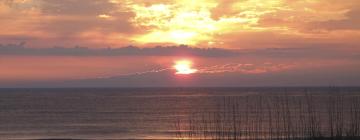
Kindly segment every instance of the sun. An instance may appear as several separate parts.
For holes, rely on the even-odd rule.
[[[179,61],[175,61],[175,65],[173,66],[176,71],[175,75],[176,74],[184,74],[184,75],[196,73],[199,70],[192,68],[191,69],[192,63],[192,62],[188,60],[177,60]]]

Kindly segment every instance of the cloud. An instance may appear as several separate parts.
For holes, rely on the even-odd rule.
[[[360,53],[360,48],[355,49],[357,48],[354,46],[341,46],[341,44],[315,44],[313,45],[306,45],[283,48],[275,48],[253,49],[249,49],[245,52],[247,53],[242,53],[243,56],[255,56],[271,58],[288,59],[311,59],[316,60],[320,59],[321,60],[331,60],[338,59],[357,60]]]
[[[335,20],[331,20],[320,22],[312,22],[310,25],[311,28],[315,29],[319,29],[336,30],[359,30],[360,28],[360,15],[359,17],[360,11],[360,7],[357,8],[359,9],[351,9],[350,11],[346,12],[345,17],[344,19]]]
[[[40,10],[41,8],[42,13],[50,15],[59,15],[84,16],[95,16],[102,13],[108,13],[113,11],[116,9],[116,5],[114,5],[111,3],[105,0],[89,0],[91,1],[85,0],[60,0],[62,1],[56,0],[42,0]]]
[[[89,1],[79,0],[65,0],[61,1],[53,0],[41,1],[40,10],[43,16],[50,18],[37,26],[37,29],[51,34],[55,37],[62,39],[87,38],[82,35],[90,32],[98,34],[102,34],[104,36],[109,36],[113,33],[121,33],[130,35],[134,32],[136,32],[129,20],[133,13],[119,10],[121,6],[117,5],[105,0],[93,0]],[[98,17],[104,17],[106,14],[106,17],[111,17],[111,20],[104,19]]]
[[[257,64],[243,63],[245,64],[239,63],[231,63],[227,64],[217,65],[212,66],[204,67],[199,68],[197,73],[213,74],[218,73],[234,73],[253,74],[257,74],[274,72],[288,70],[296,66],[294,65],[296,64],[277,64],[269,63]]]
[[[37,25],[37,29],[42,31],[47,32],[53,36],[61,39],[72,38],[81,38],[82,33],[91,32],[95,32],[100,33],[106,36],[107,36],[112,33],[116,33],[131,34],[134,30],[134,29],[126,19],[126,14],[120,16],[122,16],[123,17],[118,16],[114,16],[114,20],[105,20],[97,18],[98,15],[94,15],[94,17],[78,17],[74,18],[64,17],[60,17],[48,20],[49,21],[43,21],[45,22],[38,26]]]
[[[130,44],[131,40],[125,38],[124,36],[130,36],[138,31],[131,25],[128,20],[133,14],[123,10],[119,10],[119,6],[104,0],[94,0],[89,1],[83,0],[66,0],[62,1],[52,0],[31,0],[23,1],[7,0],[5,1],[0,1],[0,26],[8,27],[0,29],[0,36],[27,36],[35,39],[35,46],[41,46],[41,44],[88,44],[94,44],[93,46],[108,44],[106,45],[114,44],[119,45]],[[101,18],[97,17],[100,15],[106,15],[111,16],[111,20]],[[9,43],[13,41],[1,38],[1,41]],[[20,42],[24,40],[16,40]]]
[[[14,44],[0,45],[0,55],[27,55],[27,56],[31,55],[36,56],[188,56],[211,57],[227,57],[236,56],[237,52],[235,51],[217,48],[210,48],[206,49],[198,48],[193,48],[185,45],[175,46],[171,46],[163,47],[159,46],[150,48],[142,48],[131,46],[119,48],[108,48],[94,49],[83,47],[79,47],[79,46],[71,48],[58,47],[46,48],[29,48],[25,47],[25,42],[22,42],[18,44]]]
[[[300,44],[284,45],[288,47],[251,48],[247,49],[234,49],[212,48],[207,48],[191,47],[186,45],[172,46],[141,47],[129,46],[118,48],[91,48],[78,46],[72,47],[61,47],[57,46],[49,48],[49,47],[42,48],[26,47],[25,42],[21,42],[16,44],[0,44],[0,55],[30,56],[178,56],[201,57],[229,57],[235,59],[243,58],[264,59],[281,59],[286,60],[299,59],[303,60],[307,59],[324,60],[358,60],[360,53],[360,49],[352,45],[345,46],[342,44],[326,44],[322,43],[318,44]]]
[[[358,21],[359,5],[357,0],[319,0],[313,1],[291,0],[274,0],[262,2],[258,0],[200,0],[196,1],[186,0],[156,0],[152,1],[144,0],[30,0],[6,0],[0,2],[0,26],[7,27],[0,29],[0,36],[28,36],[37,39],[35,47],[45,44],[73,45],[78,44],[94,47],[102,45],[141,45],[154,43],[165,44],[191,44],[198,47],[217,46],[225,48],[270,47],[265,44],[310,39],[309,42],[326,41],[335,41],[346,43],[342,40],[353,41],[359,37],[358,28]],[[336,30],[352,30],[342,37],[343,32]],[[257,37],[260,34],[270,32],[274,34]],[[317,31],[323,29],[334,31],[333,33]],[[2,43],[12,42],[8,40]]]

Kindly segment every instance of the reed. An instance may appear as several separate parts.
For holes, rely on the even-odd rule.
[[[220,140],[224,139],[229,140],[351,140],[360,139],[360,98],[357,96],[345,96],[339,93],[333,94],[326,96],[313,95],[307,91],[302,95],[295,95],[287,94],[285,90],[284,94],[278,95],[255,95],[231,97],[225,97],[216,100],[216,108],[212,110],[203,109],[195,112],[189,116],[187,121],[178,120],[174,126],[177,131],[175,137],[178,139],[213,139]]]

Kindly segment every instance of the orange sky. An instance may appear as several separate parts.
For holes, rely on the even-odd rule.
[[[126,45],[140,45],[156,43],[170,43],[194,45],[204,47],[212,46],[233,48],[256,47],[264,47],[263,43],[271,45],[281,45],[284,41],[319,42],[328,42],[352,44],[356,44],[359,36],[358,28],[360,8],[358,0],[239,0],[170,0],[154,0],[150,2],[146,0],[102,0],[98,1],[70,0],[59,1],[33,0],[11,0],[0,2],[0,26],[5,28],[0,28],[0,34],[3,42],[13,42],[20,39],[25,40],[34,47],[38,46],[47,47],[55,45],[69,46],[82,44],[96,47],[107,46],[120,47]],[[259,44],[254,45],[254,40]]]
[[[72,47],[77,46],[93,48],[119,48],[132,45],[142,48],[153,47],[157,45],[167,46],[184,44],[198,48],[219,48],[233,50],[240,50],[250,54],[228,57],[208,58],[200,56],[187,56],[196,60],[195,64],[207,70],[213,66],[222,66],[227,67],[229,63],[235,64],[253,64],[258,71],[272,72],[270,67],[279,66],[285,70],[298,70],[314,66],[332,66],[337,69],[340,64],[347,70],[353,70],[359,68],[360,46],[360,2],[356,0],[195,0],[90,0],[5,0],[0,2],[0,47],[13,46],[22,42],[26,42],[25,47],[33,48]],[[0,54],[0,84],[9,81],[40,80],[55,80],[92,78],[107,75],[112,76],[136,71],[140,72],[150,70],[154,68],[170,68],[175,56],[165,55],[137,56],[139,55],[123,56],[47,56],[10,54]],[[279,52],[273,53],[273,48],[284,49]],[[235,72],[221,69],[215,71],[228,72]],[[216,62],[211,59],[221,59]],[[145,61],[148,56],[152,58]],[[265,66],[270,63],[274,65]]]

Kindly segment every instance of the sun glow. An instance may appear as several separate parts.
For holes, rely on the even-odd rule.
[[[176,61],[174,66],[173,66],[176,71],[175,75],[176,74],[190,74],[195,73],[199,70],[192,68],[191,69],[192,63],[192,62],[188,60],[178,60],[180,61]]]
[[[214,19],[212,16],[211,10],[217,7],[219,3],[212,0],[201,0],[197,1],[189,0],[178,0],[172,3],[155,4],[149,5],[133,4],[129,5],[130,10],[135,13],[135,17],[130,20],[135,26],[147,29],[147,33],[133,37],[134,41],[142,43],[169,43],[193,45],[205,42],[212,41],[214,36],[225,32],[229,30],[234,31],[229,27],[233,27],[238,24],[246,24],[246,22],[239,17],[235,16],[225,16]]]

